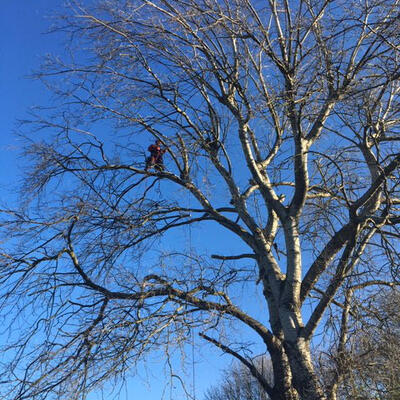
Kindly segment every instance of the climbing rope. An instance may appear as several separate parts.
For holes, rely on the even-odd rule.
[[[196,391],[195,356],[195,338],[194,321],[194,317],[192,314],[191,340],[191,344],[192,378],[192,400],[196,400]],[[188,238],[189,252],[189,256],[192,263],[193,258],[192,245],[192,227],[190,223],[188,226]],[[189,210],[191,207],[191,194],[189,191],[188,196],[188,200],[187,204]]]

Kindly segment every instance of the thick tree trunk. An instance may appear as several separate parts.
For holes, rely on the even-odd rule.
[[[294,342],[285,342],[285,349],[288,356],[292,374],[293,385],[299,394],[299,398],[302,400],[326,400],[326,397],[322,389],[315,373],[311,359],[309,348],[309,344],[301,337]]]
[[[270,354],[273,367],[274,377],[274,387],[273,389],[274,393],[272,397],[271,395],[271,400],[300,400],[297,391],[293,387],[292,380],[292,376],[288,359],[285,353],[283,347],[279,349],[270,351]]]
[[[273,393],[270,400],[326,400],[327,398],[322,389],[315,373],[310,354],[309,345],[303,338],[298,338],[294,343],[286,342],[284,348],[278,346],[273,349],[269,349],[270,354],[273,367],[274,377],[274,382]]]

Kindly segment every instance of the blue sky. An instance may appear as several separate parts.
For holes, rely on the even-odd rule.
[[[63,49],[59,35],[45,33],[51,24],[50,16],[54,6],[62,2],[55,0],[15,0],[2,2],[2,10],[0,14],[0,130],[0,205],[6,202],[10,205],[10,200],[14,199],[14,192],[23,170],[24,160],[20,157],[21,145],[16,133],[17,121],[28,117],[30,108],[35,106],[48,104],[51,100],[48,93],[40,82],[34,80],[28,77],[40,67],[42,57],[47,53],[62,54]],[[165,366],[164,360],[152,358],[146,368],[142,367],[137,371],[139,378],[131,379],[125,390],[120,393],[119,400],[140,398],[150,400],[187,398],[179,394],[179,383],[175,385],[176,389],[171,394],[170,389],[166,384],[170,380],[164,378]],[[215,350],[211,356],[206,357],[202,348],[202,354],[196,352],[195,357],[196,392],[197,399],[201,399],[204,391],[209,385],[218,382],[219,372],[230,360]],[[191,369],[188,373],[188,387],[192,386]],[[191,348],[187,358],[191,363]],[[95,395],[89,399],[102,398]]]
[[[21,166],[21,160],[18,159],[19,141],[14,133],[17,120],[26,118],[28,109],[45,101],[47,95],[39,83],[27,78],[40,64],[41,56],[49,52],[60,51],[60,47],[55,40],[45,33],[50,21],[44,17],[49,14],[53,2],[49,0],[19,0],[2,2],[2,10],[0,14],[0,125],[0,150],[2,154],[0,158],[0,185],[2,189],[10,187],[15,181]],[[0,200],[5,196],[3,191]]]

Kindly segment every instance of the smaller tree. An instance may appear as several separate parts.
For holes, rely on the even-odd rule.
[[[234,364],[232,367],[225,370],[219,384],[214,385],[205,393],[205,400],[269,400],[270,398],[260,383],[255,378],[248,368],[241,364]],[[271,362],[269,359],[263,356],[255,359],[252,364],[269,384],[273,384],[273,376]]]
[[[343,313],[340,317],[342,326],[338,333],[340,337],[339,346],[328,350],[324,349],[315,360],[320,376],[326,387],[335,387],[334,394],[330,399],[339,400],[400,400],[400,354],[398,350],[400,346],[400,292],[396,290],[386,290],[369,298],[360,298],[357,294],[358,286],[353,286],[347,292]]]
[[[343,398],[355,400],[362,399],[400,400],[400,355],[399,351],[400,345],[400,293],[396,291],[385,291],[380,296],[375,305],[369,303],[359,308],[360,318],[360,327],[352,341],[353,354],[350,359],[352,366],[349,378],[343,382]]]

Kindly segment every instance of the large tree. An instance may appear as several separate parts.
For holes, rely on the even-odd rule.
[[[38,75],[54,93],[53,105],[38,111],[28,126],[26,154],[33,163],[27,168],[22,206],[4,211],[4,240],[0,274],[2,312],[13,319],[2,378],[5,397],[15,399],[76,398],[124,374],[152,350],[185,342],[188,331],[195,329],[203,341],[238,359],[251,371],[272,400],[334,399],[347,365],[339,361],[346,348],[353,292],[363,300],[384,285],[395,285],[399,260],[395,242],[399,236],[399,144],[400,8],[397,0],[296,1],[220,0],[100,0],[81,5],[72,2],[54,28],[66,35],[66,57],[48,57]],[[337,366],[329,382],[321,383],[310,356],[314,336],[326,332],[326,348],[337,349]],[[264,379],[247,355],[251,342],[269,352],[273,371],[273,385]],[[158,138],[166,149],[165,170],[144,169],[143,149]],[[195,247],[178,232],[192,226],[200,226],[206,244],[209,232],[214,234],[213,253]],[[259,294],[261,298],[249,312],[248,304]],[[331,323],[338,312],[341,316],[338,323]],[[248,340],[236,334],[247,331]],[[237,248],[237,253],[226,252],[226,248]],[[157,260],[156,244],[162,252]]]

